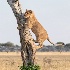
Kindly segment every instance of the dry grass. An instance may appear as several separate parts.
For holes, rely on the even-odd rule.
[[[36,55],[36,64],[39,64],[41,66],[41,70],[70,70],[70,52],[60,52],[62,53],[58,52],[43,52],[45,53],[41,52],[37,52]],[[0,52],[0,70],[19,70],[19,69],[18,65],[19,67],[22,63],[21,57],[20,56],[20,52],[16,53],[17,52],[7,52],[9,53],[5,52]]]

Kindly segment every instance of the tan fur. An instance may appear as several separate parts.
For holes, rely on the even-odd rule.
[[[34,42],[40,43],[38,44],[42,46],[44,41],[47,39],[50,43],[54,45],[49,39],[47,32],[43,27],[38,21],[35,16],[32,10],[26,10],[25,14],[24,12],[24,17],[26,20],[26,22],[28,26],[32,31],[35,35],[36,37],[36,41]]]

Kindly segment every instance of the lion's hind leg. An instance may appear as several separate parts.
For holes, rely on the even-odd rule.
[[[39,44],[37,45],[40,46],[42,49],[43,45],[43,41],[44,40],[40,39],[38,41]]]
[[[37,43],[38,43],[38,41],[33,39],[34,42]]]
[[[40,46],[42,49],[43,45],[43,42],[40,40],[35,40],[33,39],[34,42],[39,44],[37,45]]]

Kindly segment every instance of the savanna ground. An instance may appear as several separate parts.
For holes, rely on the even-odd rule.
[[[58,52],[37,52],[36,55],[36,62],[35,63],[39,65],[40,65],[41,69],[42,70],[70,70],[70,52],[60,52],[62,53]],[[22,65],[21,55],[20,57],[20,52],[7,52],[9,53],[5,52],[0,52],[0,70],[19,70],[19,67],[17,67]]]

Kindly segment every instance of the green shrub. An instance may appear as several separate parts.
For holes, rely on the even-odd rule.
[[[28,63],[28,66],[23,65],[25,66],[20,66],[20,70],[40,70],[40,66],[36,65],[35,65]]]

